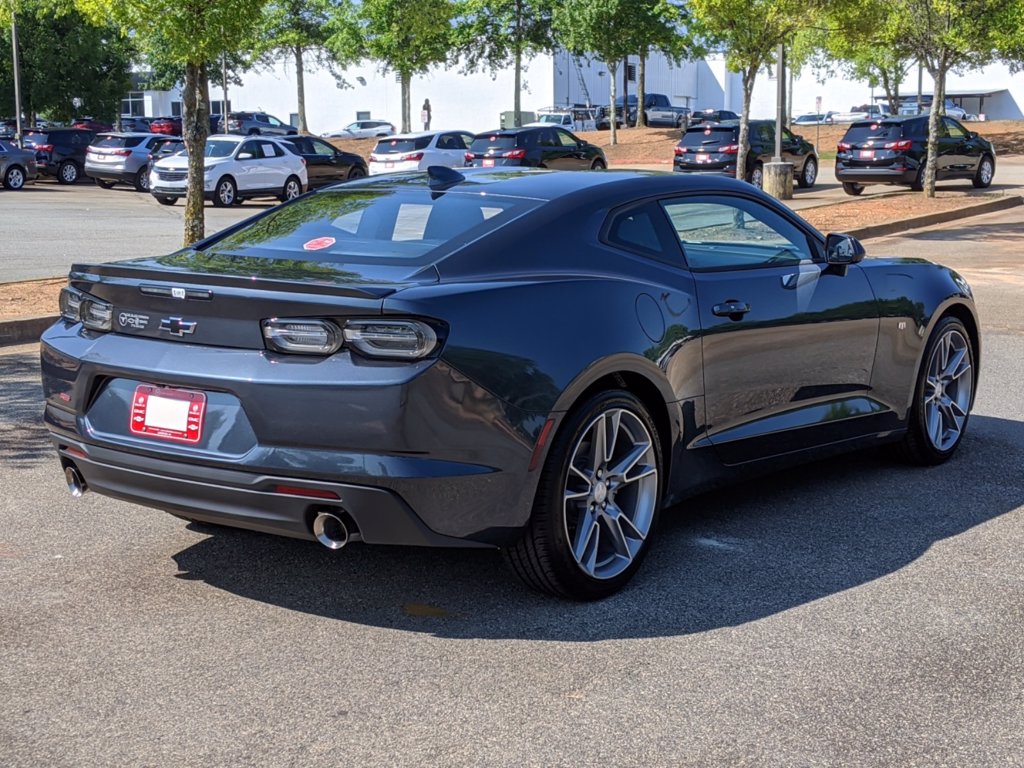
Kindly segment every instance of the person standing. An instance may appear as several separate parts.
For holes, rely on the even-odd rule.
[[[425,131],[430,130],[431,118],[432,114],[429,99],[425,99],[421,112],[421,119],[423,123],[423,128]]]

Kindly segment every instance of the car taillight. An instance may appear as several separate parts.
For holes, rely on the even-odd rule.
[[[912,140],[899,140],[899,141],[884,143],[884,149],[891,149],[901,151],[906,151],[911,149],[912,145]]]
[[[466,162],[472,162],[475,158],[475,154],[471,152],[466,152],[464,156]]]
[[[70,287],[66,287],[61,290],[59,298],[60,316],[68,322],[82,322],[85,327],[97,331],[110,331],[112,327],[112,320],[113,308],[110,304]]]
[[[674,148],[674,155],[678,157],[678,156],[682,156],[686,154],[686,150],[678,146]]]
[[[55,146],[51,144],[39,144],[34,147],[36,151],[48,152],[52,152]]]
[[[332,355],[345,346],[365,356],[374,358],[415,360],[423,358],[434,352],[438,345],[437,332],[423,321],[408,319],[371,319],[347,320],[342,327],[329,319],[274,318],[263,321],[262,330],[268,347],[274,351],[295,354]]]
[[[521,159],[525,158],[526,154],[526,149],[514,149],[506,152],[502,154],[502,157],[510,159]]]
[[[837,145],[837,151],[844,151],[852,149],[852,145],[847,142],[839,142]]]
[[[131,155],[131,151],[126,149],[117,150],[110,153],[116,156],[127,157]]]
[[[401,161],[418,161],[422,160],[423,156],[423,152],[416,152],[402,155],[396,160]]]
[[[727,154],[731,155],[738,154],[739,150],[739,145],[735,144],[730,145],[726,145],[719,148],[718,152],[722,154]]]

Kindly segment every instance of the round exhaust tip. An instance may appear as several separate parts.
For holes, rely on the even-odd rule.
[[[74,466],[67,466],[65,469],[65,477],[69,491],[73,497],[78,498],[84,495],[87,488],[84,480],[78,471]]]
[[[320,512],[313,521],[313,532],[317,540],[328,549],[337,550],[343,548],[349,541],[349,531],[342,519],[332,513]]]

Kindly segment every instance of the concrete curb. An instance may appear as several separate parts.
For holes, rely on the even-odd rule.
[[[850,230],[846,233],[863,240],[881,237],[896,233],[1003,210],[1024,205],[1024,197],[1012,195],[1002,198],[971,206]],[[42,332],[59,319],[56,315],[20,318],[0,322],[0,347],[33,342],[38,340]]]
[[[1003,198],[961,208],[918,216],[855,229],[847,230],[846,233],[861,240],[876,238],[906,231],[999,211],[1022,205],[1024,198],[1015,194]]]
[[[50,316],[24,317],[0,322],[0,347],[34,342],[38,341],[43,331],[59,319],[57,315]]]

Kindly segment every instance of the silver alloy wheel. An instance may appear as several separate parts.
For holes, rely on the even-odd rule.
[[[292,179],[285,184],[285,200],[292,200],[301,195],[301,188],[300,183]]]
[[[751,172],[751,184],[760,189],[763,189],[763,169],[760,167],[755,167]]]
[[[993,169],[991,161],[987,157],[982,160],[979,172],[979,177],[982,184],[986,186],[990,184],[993,176]]]
[[[8,172],[6,178],[5,185],[8,189],[15,190],[21,189],[24,185],[25,179],[23,172],[18,168],[11,168]]]
[[[149,191],[150,183],[149,174],[147,168],[143,167],[137,173],[138,186],[141,191]]]
[[[70,162],[66,162],[59,168],[62,180],[66,183],[74,183],[78,178],[78,171],[76,166]]]
[[[925,425],[929,441],[936,450],[944,452],[953,448],[961,436],[970,406],[973,390],[973,372],[970,343],[957,328],[950,328],[940,338],[934,348],[928,365],[924,390]]]
[[[573,450],[565,481],[563,513],[566,536],[574,560],[583,572],[595,579],[612,579],[627,569],[641,550],[653,522],[658,495],[657,455],[650,432],[639,417],[628,409],[610,409],[597,416],[582,433]]]
[[[224,206],[229,206],[233,204],[235,200],[235,190],[230,180],[225,179],[218,184],[217,193],[219,199]]]
[[[817,165],[814,159],[808,159],[805,164],[803,172],[803,178],[805,186],[809,187],[813,186],[817,176]]]

